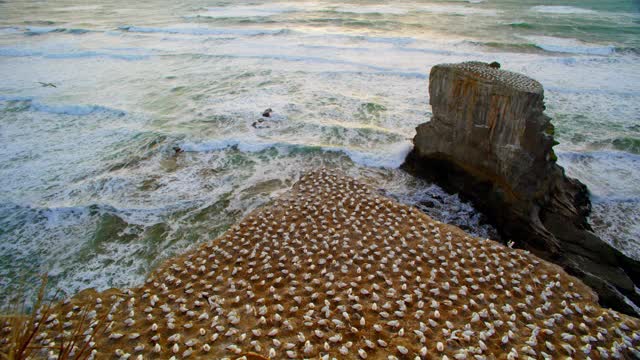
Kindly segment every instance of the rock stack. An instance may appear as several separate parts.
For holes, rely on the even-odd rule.
[[[421,212],[381,196],[364,184],[324,169],[304,176],[289,194],[265,208],[253,213],[220,237],[166,263],[151,274],[145,284],[137,288],[99,293],[89,290],[68,299],[37,319],[44,324],[34,340],[51,357],[57,357],[60,343],[76,340],[80,349],[88,340],[92,359],[175,359],[192,358],[235,359],[305,359],[512,359],[629,357],[640,354],[640,320],[597,306],[595,294],[580,281],[565,273],[562,269],[523,250],[511,249],[491,240],[472,238],[456,227],[436,222]],[[3,328],[0,338],[10,335],[12,329]]]
[[[414,141],[415,146],[404,164],[405,169],[436,182],[450,192],[456,192],[468,199],[496,225],[504,241],[512,241],[519,247],[530,250],[540,257],[555,262],[593,288],[599,295],[601,304],[629,314],[639,315],[640,295],[635,289],[640,286],[640,263],[626,256],[603,241],[594,234],[587,220],[591,207],[587,187],[577,180],[566,177],[563,168],[556,164],[553,135],[554,129],[544,111],[544,92],[540,83],[523,75],[498,69],[481,62],[437,65],[431,69],[429,89],[433,115],[432,120],[419,126]]]

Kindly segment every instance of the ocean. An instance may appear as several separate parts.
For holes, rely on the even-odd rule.
[[[102,289],[140,284],[151,270],[169,256],[218,236],[242,217],[287,190],[306,171],[320,167],[336,168],[366,181],[401,202],[416,205],[440,221],[456,224],[477,236],[494,237],[496,232],[469,204],[397,169],[410,149],[416,126],[430,119],[428,73],[434,64],[472,60],[501,62],[503,68],[529,75],[544,84],[547,110],[556,128],[556,152],[568,175],[588,184],[594,208],[590,220],[597,234],[631,256],[640,260],[640,5],[639,1],[497,0],[384,2],[368,1],[348,2],[156,0],[52,1],[0,0],[0,294],[0,298],[30,284],[41,273],[49,273],[50,286],[69,294],[86,287]],[[273,108],[273,117],[259,130],[252,125],[266,108]],[[185,150],[176,156],[174,146]]]

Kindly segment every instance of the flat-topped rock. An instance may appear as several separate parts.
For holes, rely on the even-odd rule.
[[[498,83],[505,87],[518,91],[530,93],[543,94],[543,87],[539,82],[522,74],[492,67],[483,62],[470,61],[460,63],[444,64],[436,65],[440,68],[447,68],[451,70],[464,72],[465,76],[479,80],[484,80],[494,84]]]
[[[553,127],[544,112],[543,91],[539,83],[522,75],[490,67],[486,64],[477,62],[466,62],[459,64],[447,64],[434,66],[430,75],[429,90],[433,116],[431,121],[419,126],[414,141],[416,156],[441,157],[472,173],[477,173],[499,184],[505,196],[514,200],[530,201],[551,187],[548,174],[556,171],[553,150]],[[535,92],[523,91],[513,84],[517,79],[519,84],[529,83],[526,88],[540,89]]]
[[[173,259],[154,271],[142,287],[102,292],[85,291],[55,307],[44,319],[46,326],[37,341],[45,345],[56,339],[60,328],[96,335],[91,341],[95,359],[245,358],[398,359],[433,359],[450,358],[505,359],[573,358],[640,355],[640,320],[597,306],[596,295],[580,281],[559,268],[523,250],[512,249],[490,240],[473,238],[455,227],[437,222],[423,213],[382,196],[360,182],[323,169],[304,176],[289,193],[269,206],[254,212],[220,237]]]
[[[593,232],[587,220],[591,207],[587,187],[575,179],[567,178],[562,168],[556,164],[553,135],[554,129],[549,117],[544,114],[544,91],[538,82],[523,75],[494,68],[482,62],[467,62],[433,66],[429,79],[429,89],[433,115],[430,121],[418,126],[413,148],[403,168],[436,182],[450,192],[459,193],[474,203],[475,207],[484,213],[497,228],[503,240],[515,242],[516,246],[527,249],[546,259],[556,262],[594,288],[599,295],[601,304],[638,316],[640,296],[635,288],[640,286],[640,263],[624,255],[597,237]]]

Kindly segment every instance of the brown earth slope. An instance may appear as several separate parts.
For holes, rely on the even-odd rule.
[[[95,359],[239,358],[251,352],[275,359],[288,358],[492,359],[497,358],[634,358],[640,351],[640,321],[598,306],[595,294],[580,281],[566,274],[563,270],[524,251],[509,248],[493,241],[474,238],[457,228],[435,221],[424,214],[380,195],[364,184],[325,169],[303,176],[290,193],[251,215],[220,237],[168,262],[151,274],[143,286],[122,291],[113,289],[102,293],[87,290],[57,306],[45,320],[47,328],[36,340],[41,343],[57,342],[58,328],[73,329],[85,311],[97,333],[93,345]]]

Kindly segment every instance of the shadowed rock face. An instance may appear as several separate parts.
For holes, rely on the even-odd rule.
[[[640,298],[633,285],[640,287],[640,264],[624,255],[604,242],[595,235],[587,221],[591,206],[586,186],[577,180],[566,177],[563,168],[557,165],[553,148],[553,126],[544,112],[544,93],[540,83],[523,75],[493,68],[482,62],[438,65],[432,68],[429,87],[433,116],[431,121],[418,126],[414,142],[415,147],[406,160],[404,169],[436,182],[449,191],[459,193],[470,200],[495,223],[505,241],[510,240],[546,259],[556,262],[591,286],[599,295],[601,304],[629,314],[639,315],[636,307],[628,302],[640,304]]]

